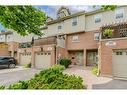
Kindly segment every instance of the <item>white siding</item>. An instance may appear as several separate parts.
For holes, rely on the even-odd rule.
[[[0,42],[6,42],[6,36],[4,35],[0,35]]]
[[[100,23],[95,23],[94,18],[94,16],[100,14],[100,13],[95,14],[87,16],[86,17],[86,29],[85,27],[86,31],[91,31],[100,29],[100,27],[104,24],[109,24],[117,22],[127,21],[127,7],[122,7],[117,9],[122,9],[124,10],[124,17],[119,19],[116,19],[115,15],[116,13],[117,8],[116,10],[112,11],[106,11],[101,13],[102,17],[101,15],[102,18]]]

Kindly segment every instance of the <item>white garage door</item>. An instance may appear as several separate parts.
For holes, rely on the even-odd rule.
[[[31,61],[31,53],[29,52],[25,52],[27,53],[21,53],[20,56],[20,65],[22,65],[29,64]]]
[[[39,69],[46,69],[50,67],[51,67],[51,53],[49,52],[39,52],[35,54],[35,67]]]
[[[117,77],[126,78],[127,78],[127,51],[121,51],[123,50],[119,51],[114,51],[113,56],[113,75]]]

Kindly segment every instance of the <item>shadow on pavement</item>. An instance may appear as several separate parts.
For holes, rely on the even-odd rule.
[[[118,89],[127,89],[127,80],[120,80],[114,79],[116,80],[113,80],[107,83],[101,84],[96,84],[92,85],[92,88],[95,89],[103,89],[101,90],[106,89],[115,89],[113,90]]]
[[[15,69],[13,68],[9,68],[6,66],[0,66],[0,70],[7,69]],[[19,67],[14,67],[17,68]]]

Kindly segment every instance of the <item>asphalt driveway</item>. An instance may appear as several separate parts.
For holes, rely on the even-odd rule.
[[[105,77],[96,77],[96,76],[92,74],[91,69],[92,68],[86,68],[82,66],[72,66],[74,65],[71,66],[67,69],[64,71],[64,73],[69,74],[73,75],[72,74],[79,76],[83,78],[84,85],[87,85],[87,89],[127,89],[127,80],[115,80],[111,78]]]
[[[10,86],[8,85],[18,82],[20,80],[28,80],[34,76],[34,75],[40,71],[41,70],[31,69],[29,68],[25,69],[27,68],[17,67],[19,68],[9,69],[0,69],[0,85]]]

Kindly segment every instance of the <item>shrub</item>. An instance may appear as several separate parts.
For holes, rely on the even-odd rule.
[[[92,68],[92,73],[97,76],[101,75],[100,74],[100,72],[97,66],[96,66]]]
[[[28,82],[26,81],[19,81],[19,82],[12,85],[10,85],[8,89],[27,89],[28,87]]]
[[[19,81],[19,82],[12,85],[10,85],[8,89],[82,89],[84,88],[83,81],[81,77],[76,77],[75,75],[71,75],[63,74],[63,72],[62,72],[65,67],[60,65],[56,65],[48,69],[42,70],[38,75],[37,73],[34,77],[27,81]]]
[[[0,90],[6,89],[5,88],[5,86],[0,86]]]
[[[113,34],[113,30],[111,29],[105,29],[103,33],[103,36],[106,37],[111,37]]]
[[[65,70],[65,67],[59,64],[57,65],[55,65],[50,68],[54,69],[62,71]]]
[[[27,68],[31,68],[31,63],[27,63],[29,64],[25,64],[24,67]]]
[[[65,68],[69,68],[67,67],[71,64],[71,60],[66,58],[64,58],[60,60],[59,64],[65,66]]]
[[[52,68],[52,70],[50,67],[50,69],[42,71],[38,74],[32,79],[29,81],[28,85],[28,89],[83,89],[84,87],[82,83],[83,83],[83,81],[81,77],[77,77],[73,75],[70,76],[66,74],[64,74],[60,71],[57,69]]]

